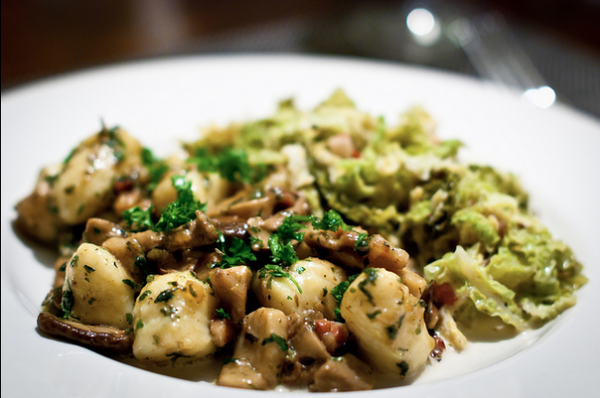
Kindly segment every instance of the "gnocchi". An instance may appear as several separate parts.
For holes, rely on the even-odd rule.
[[[133,324],[135,335],[133,346],[133,355],[142,362],[161,364],[172,362],[179,357],[187,361],[205,358],[216,351],[216,347],[211,339],[210,330],[210,321],[215,313],[217,302],[208,283],[197,279],[190,271],[170,273],[156,277],[144,287],[137,299],[133,311]]]
[[[328,261],[310,257],[299,261],[290,266],[289,271],[291,278],[267,276],[261,277],[259,273],[255,273],[253,281],[253,289],[261,305],[278,309],[289,315],[294,312],[307,316],[313,312],[317,312],[330,319],[335,319],[334,311],[336,307],[335,301],[330,292],[340,283],[347,279],[345,271],[340,267]],[[297,284],[292,283],[292,278]]]
[[[344,296],[341,306],[341,312],[351,332],[356,336],[359,349],[370,365],[383,374],[394,375],[400,378],[411,377],[421,372],[427,363],[430,353],[434,347],[434,340],[427,332],[427,328],[424,322],[424,307],[418,298],[410,294],[409,288],[403,284],[398,275],[384,269],[369,268],[353,281]]]
[[[65,285],[62,302],[62,306],[67,309],[72,316],[87,324],[98,325],[108,325],[123,329],[128,328],[131,324],[131,315],[133,311],[135,298],[139,290],[138,284],[134,281],[132,276],[110,252],[103,248],[89,243],[82,243],[65,266]]]

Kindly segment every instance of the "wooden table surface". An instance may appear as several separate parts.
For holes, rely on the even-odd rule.
[[[195,1],[173,0],[3,0],[1,4],[1,86],[5,89],[39,78],[87,67],[136,59],[169,55],[187,52],[202,38],[225,34],[241,27],[249,27],[293,17],[326,20],[367,4],[372,5],[374,1],[358,0],[213,0]],[[600,0],[482,0],[466,2],[498,10],[512,19],[595,54],[600,55]],[[377,0],[380,4],[397,5],[402,1]]]

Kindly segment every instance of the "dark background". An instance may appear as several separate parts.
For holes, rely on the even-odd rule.
[[[346,55],[416,64],[466,74],[477,74],[461,51],[436,50],[424,56],[407,53],[403,37],[390,41],[403,25],[402,16],[408,9],[423,5],[453,15],[471,15],[495,9],[504,16],[520,44],[544,77],[564,101],[593,115],[600,116],[600,0],[464,0],[460,1],[318,0],[216,0],[194,1],[172,0],[2,0],[1,5],[1,83],[3,91],[37,79],[84,68],[132,60],[186,54],[209,54],[229,52],[283,52]]]

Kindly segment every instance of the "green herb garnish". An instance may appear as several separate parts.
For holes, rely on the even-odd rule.
[[[216,314],[219,319],[224,320],[222,319],[226,319],[230,320],[231,318],[229,313],[223,308],[219,308],[216,310]]]
[[[271,278],[276,277],[283,277],[287,278],[295,285],[301,295],[303,292],[300,286],[294,278],[290,274],[283,270],[281,266],[276,264],[267,264],[263,268],[259,270],[259,278],[265,278],[268,274]]]
[[[91,267],[87,265],[84,265],[84,268],[88,273],[95,272],[95,268]]]
[[[170,203],[166,209],[162,213],[161,217],[155,226],[155,230],[160,231],[168,231],[192,221],[195,217],[196,210],[206,211],[206,205],[195,199],[191,187],[192,183],[183,176],[177,175],[171,178],[173,187],[177,190],[177,198],[174,202]]]
[[[371,293],[366,289],[366,284],[371,284],[375,286],[375,281],[377,277],[377,270],[374,268],[366,268],[363,272],[366,276],[366,278],[360,282],[358,286],[359,288],[368,299],[371,304],[373,304],[373,297]]]
[[[159,159],[155,157],[151,150],[147,148],[142,148],[141,155],[142,164],[146,167],[149,177],[149,181],[146,187],[149,192],[153,191],[156,187],[162,178],[165,173],[169,170],[169,166],[165,163]]]
[[[147,296],[151,294],[151,292],[150,290],[146,290],[140,294],[138,298],[138,302],[141,301],[143,301]]]
[[[336,232],[341,228],[345,231],[351,230],[351,227],[346,224],[343,220],[340,214],[335,211],[336,210],[331,209],[319,220],[313,217],[312,220],[312,226],[316,229],[333,231]]]
[[[232,237],[231,245],[227,248],[225,245],[225,237],[220,233],[217,243],[222,254],[222,259],[214,265],[216,267],[227,268],[244,264],[248,264],[256,260],[256,256],[252,251],[251,247],[241,239],[236,237]]]
[[[171,288],[173,289],[168,289],[159,293],[155,299],[154,298],[154,303],[167,302],[174,297],[174,292],[179,288]]]
[[[354,250],[360,255],[365,255],[369,252],[369,247],[367,237],[368,239],[368,234],[366,233],[360,233],[356,242],[354,246]]]
[[[356,274],[349,277],[347,281],[343,281],[330,290],[330,294],[335,300],[338,308],[335,308],[334,311],[337,320],[341,322],[343,319],[341,315],[341,312],[339,308],[342,302],[343,296],[350,285],[358,276],[360,274]]]
[[[123,279],[122,282],[129,286],[131,289],[136,290],[138,289],[139,285],[132,280],[128,279]]]
[[[206,148],[198,148],[194,156],[186,161],[196,165],[199,171],[208,172],[217,172],[224,178],[231,182],[239,182],[249,184],[258,182],[266,177],[266,166],[262,163],[254,165],[249,164],[248,156],[245,150],[241,149],[227,148],[215,155],[209,154]]]
[[[267,344],[272,342],[276,343],[283,352],[285,352],[288,350],[288,346],[286,340],[279,336],[273,333],[269,337],[264,339],[262,343],[263,346]]]
[[[133,232],[142,231],[150,229],[153,229],[152,214],[152,206],[145,210],[141,209],[138,205],[134,207],[129,209],[122,212],[122,217],[128,224]]]
[[[66,290],[63,286],[61,305],[61,308],[64,313],[64,317],[67,318],[70,316],[74,303],[74,297],[71,288],[69,280],[67,280],[66,283]]]
[[[407,373],[409,369],[409,366],[407,362],[405,361],[400,362],[402,363],[397,364],[400,370],[400,375],[404,377]]]
[[[138,206],[123,212],[122,217],[129,225],[133,231],[140,231],[150,229],[158,232],[162,231],[167,232],[182,225],[187,224],[195,218],[196,210],[206,211],[206,205],[195,199],[191,187],[191,182],[181,175],[176,175],[171,178],[173,187],[177,190],[177,199],[171,203],[164,209],[160,218],[155,225],[151,220],[152,206],[145,210],[143,210]]]

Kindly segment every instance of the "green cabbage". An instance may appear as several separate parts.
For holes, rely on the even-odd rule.
[[[438,283],[449,283],[453,286],[455,293],[459,298],[459,304],[465,304],[466,298],[470,300],[466,305],[473,303],[477,310],[488,315],[500,317],[506,323],[512,325],[519,330],[526,328],[526,323],[515,301],[515,292],[495,280],[488,275],[485,268],[481,266],[481,262],[474,258],[459,245],[453,253],[449,253],[442,258],[424,267],[425,278],[429,281],[434,280]]]
[[[548,321],[575,303],[573,292],[588,281],[582,274],[582,268],[566,245],[554,238],[528,210],[528,197],[515,176],[486,166],[463,164],[455,158],[462,144],[456,140],[441,140],[435,136],[435,122],[422,108],[414,107],[405,112],[396,126],[387,125],[385,119],[359,111],[343,91],[337,90],[332,96],[310,112],[299,111],[291,100],[283,101],[274,115],[268,118],[222,129],[221,136],[215,131],[187,148],[192,152],[197,147],[207,147],[212,151],[227,145],[246,149],[251,165],[263,163],[273,171],[285,164],[288,158],[280,150],[287,144],[299,144],[305,149],[309,171],[315,178],[299,190],[307,195],[313,210],[319,214],[334,208],[348,221],[380,234],[409,252],[418,269],[423,269],[428,280],[451,283],[460,298],[461,308],[454,308],[457,319],[468,320],[479,312],[494,316],[518,328]],[[342,159],[329,147],[328,139],[340,134],[350,137],[356,156]]]

